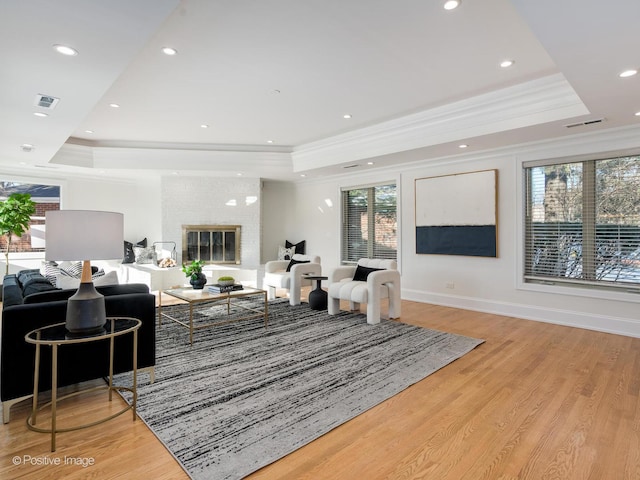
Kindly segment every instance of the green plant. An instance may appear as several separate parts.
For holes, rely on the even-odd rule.
[[[218,278],[218,281],[235,281],[234,277],[228,276],[222,276]]]
[[[182,269],[186,276],[191,278],[193,280],[197,280],[198,274],[202,273],[202,269],[205,263],[204,261],[200,260],[193,260],[189,265],[183,264]]]
[[[9,254],[13,237],[14,235],[20,237],[28,230],[31,217],[35,212],[35,203],[31,199],[31,195],[27,193],[13,193],[4,201],[0,201],[0,236],[7,236],[6,248],[4,252],[5,256],[6,268],[5,274],[9,273]]]

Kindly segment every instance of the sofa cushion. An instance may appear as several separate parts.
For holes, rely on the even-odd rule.
[[[17,273],[16,277],[20,285],[22,286],[26,283],[32,278],[43,277],[38,269],[30,269],[28,270],[22,270]]]
[[[19,283],[17,278],[15,274],[5,275],[3,282],[3,297],[2,301],[3,309],[10,306],[16,305],[20,305],[23,303],[23,299],[22,290]]]
[[[57,290],[46,278],[42,277],[43,278],[33,278],[27,281],[23,286],[22,293],[24,297],[40,292],[44,292],[53,290]]]

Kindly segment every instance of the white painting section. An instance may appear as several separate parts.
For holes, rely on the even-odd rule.
[[[416,199],[416,226],[495,225],[496,221],[496,170],[418,179],[415,183]]]

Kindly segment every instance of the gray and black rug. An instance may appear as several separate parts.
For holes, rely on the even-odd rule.
[[[403,390],[472,350],[484,341],[408,325],[395,321],[383,321],[378,325],[367,325],[365,315],[345,312],[335,316],[309,309],[307,304],[293,307],[285,300],[277,300],[269,304],[269,326],[265,329],[261,319],[243,321],[196,331],[193,346],[189,346],[187,329],[167,320],[158,331],[157,348],[156,383],[139,386],[138,413],[194,479],[239,479],[279,459]],[[223,306],[204,307],[199,315],[219,314]],[[174,316],[189,314],[185,306],[170,307]]]

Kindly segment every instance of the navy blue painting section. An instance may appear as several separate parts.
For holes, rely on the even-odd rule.
[[[469,225],[467,226],[428,226],[416,227],[416,254],[440,254],[473,256],[496,257],[496,225]]]

